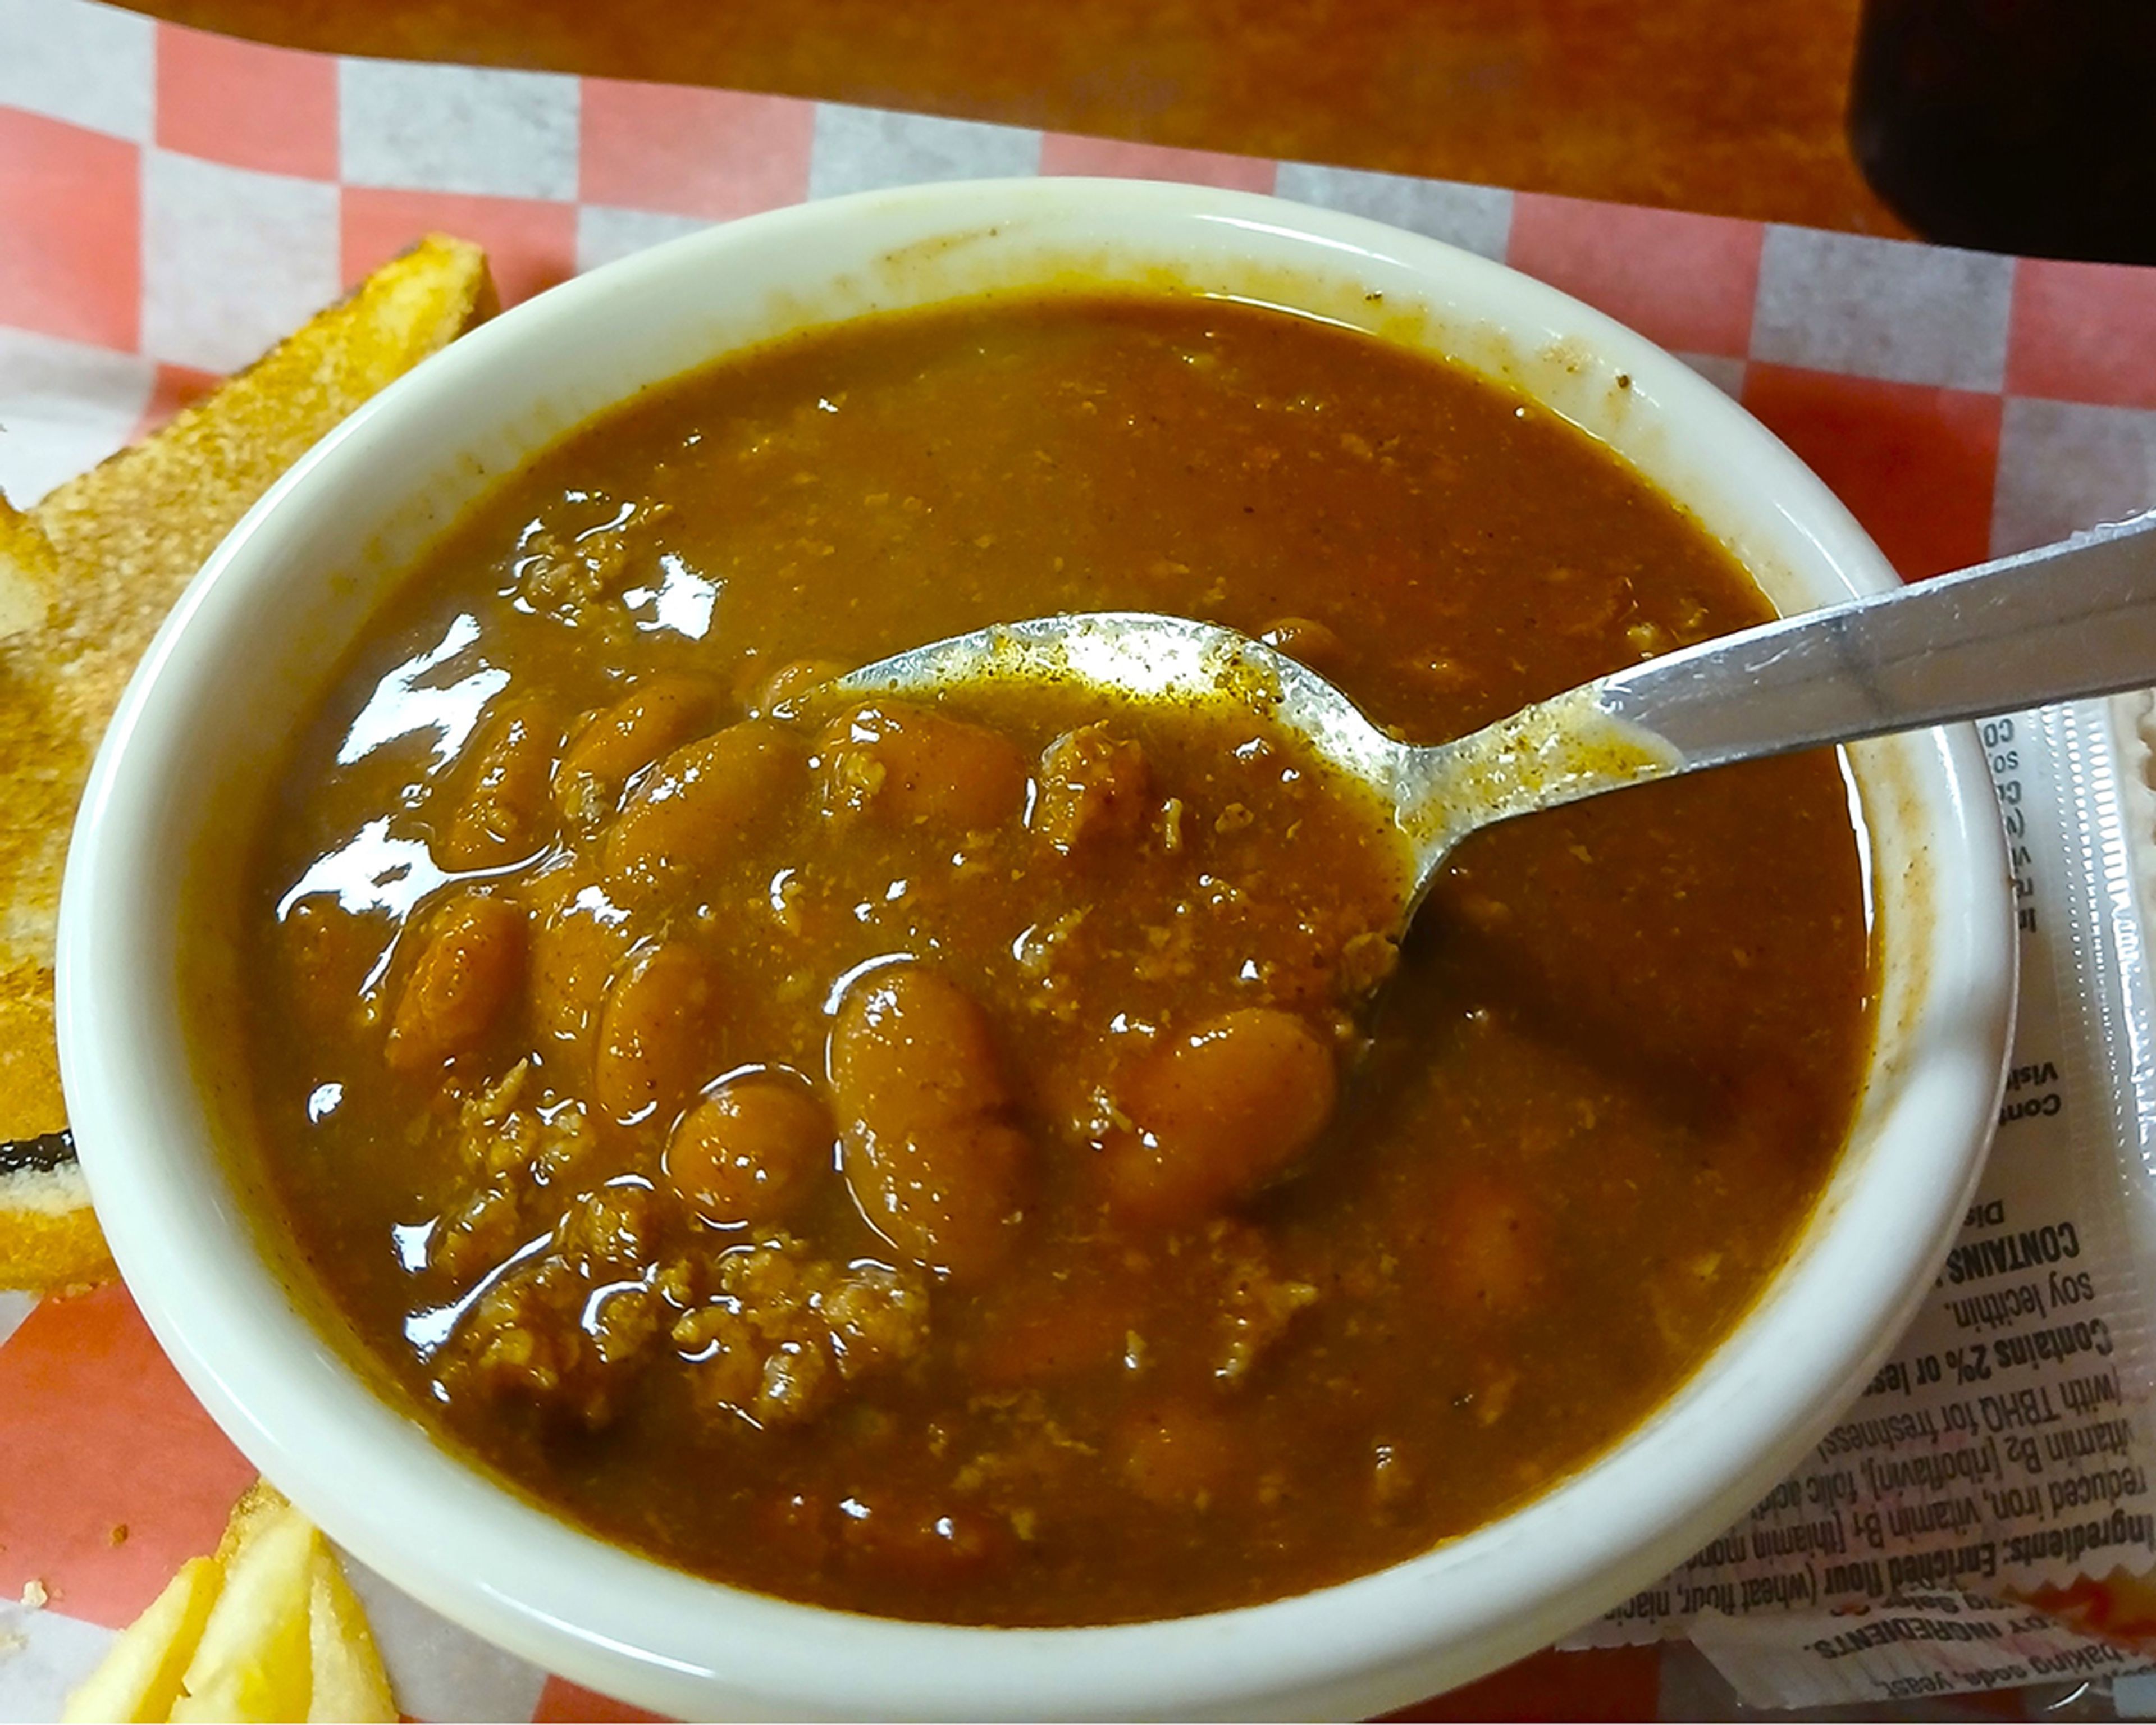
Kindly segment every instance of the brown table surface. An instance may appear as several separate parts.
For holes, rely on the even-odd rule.
[[[1859,0],[128,0],[136,8],[189,25],[307,49],[717,85],[1267,157],[1353,166],[1866,232],[1906,232],[1861,181],[1843,135],[1842,116]]]

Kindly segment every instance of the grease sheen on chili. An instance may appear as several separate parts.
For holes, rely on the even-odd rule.
[[[1491,383],[1379,341],[1265,310],[1192,299],[1060,296],[993,300],[810,332],[647,392],[535,459],[446,534],[357,645],[294,754],[259,843],[245,941],[260,984],[245,1037],[276,1201],[356,1337],[446,1438],[576,1521],[688,1568],[790,1598],[902,1617],[1062,1625],[1192,1613],[1301,1591],[1399,1560],[1500,1515],[1594,1457],[1669,1394],[1746,1310],[1802,1226],[1845,1135],[1869,1030],[1870,941],[1850,795],[1829,754],[1686,778],[1491,829],[1463,845],[1398,951],[1401,860],[1378,813],[1247,713],[1104,706],[1066,691],[861,703],[824,686],[833,670],[988,623],[1067,609],[1144,608],[1204,617],[1276,640],[1405,736],[1445,739],[1617,665],[1768,614],[1745,575],[1689,517],[1583,434]]]

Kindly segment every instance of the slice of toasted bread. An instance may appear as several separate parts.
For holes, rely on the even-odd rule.
[[[87,1186],[64,1132],[29,1140],[0,1143],[0,1235],[12,1279],[19,1285],[49,1288],[78,1286],[104,1279],[112,1274],[112,1265],[92,1211]]]
[[[374,273],[354,291],[146,440],[57,488],[27,516],[0,515],[0,560],[12,553],[23,586],[44,584],[43,614],[11,636],[0,626],[0,1144],[64,1132],[66,1119],[53,1048],[52,967],[59,884],[69,832],[97,742],[150,637],[212,548],[296,459],[367,398],[497,308],[483,252],[466,243],[434,235]],[[0,1186],[0,1287],[51,1286],[91,1279],[105,1270],[102,1244],[80,1210],[80,1182],[62,1167]],[[55,1249],[64,1231],[81,1250]]]

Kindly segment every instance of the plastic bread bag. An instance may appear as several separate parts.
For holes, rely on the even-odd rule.
[[[2022,968],[2015,1049],[1991,1161],[1928,1305],[1855,1405],[1747,1518],[1669,1576],[1573,1638],[1572,1645],[1606,1645],[1687,1635],[1750,1706],[1861,1704],[2133,1672],[2156,1659],[2156,1349],[2147,1291],[2156,1286],[2156,1059],[2144,917],[2156,898],[2156,698],[2146,694],[1997,718],[1980,725],[2010,847]]]

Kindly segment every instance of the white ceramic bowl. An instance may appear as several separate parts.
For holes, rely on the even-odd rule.
[[[359,412],[297,465],[222,546],[155,642],[105,742],[73,840],[60,929],[60,1045],[74,1132],[108,1237],[136,1300],[189,1384],[241,1449],[336,1538],[418,1597],[494,1640],[589,1686],[680,1714],[948,1716],[1358,1715],[1414,1700],[1524,1655],[1651,1581],[1743,1514],[1856,1394],[1928,1286],[1958,1220],[1989,1140],[2009,1035],[2015,960],[2004,850],[1982,754],[1965,726],[1855,750],[1885,964],[1877,1041],[1853,1140],[1801,1244],[1748,1317],[1676,1397],[1612,1451],[1514,1515],[1382,1573],[1259,1607],[1156,1624],[1059,1630],[991,1630],[866,1620],[728,1589],[628,1553],[560,1522],[443,1450],[323,1340],[310,1276],[262,1219],[238,1083],[188,1031],[234,1012],[231,968],[183,962],[182,928],[227,895],[281,745],[413,552],[494,479],[596,410],[738,346],[805,325],[1036,282],[1164,281],[1291,306],[1444,353],[1512,382],[1602,438],[1698,515],[1786,612],[1892,584],[1885,560],[1817,479],[1721,393],[1643,339],[1553,290],[1478,258],[1360,219],[1251,196],[1164,185],[1047,180],[909,188],[786,210],[690,237],[562,286],[459,341]]]

